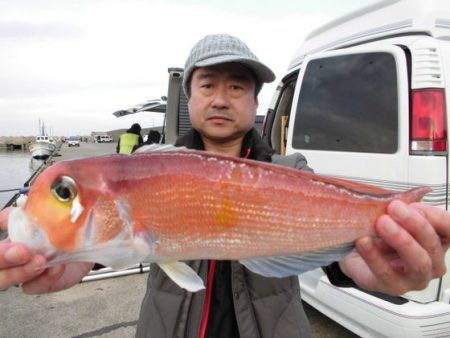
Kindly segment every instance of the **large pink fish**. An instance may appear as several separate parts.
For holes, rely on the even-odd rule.
[[[253,271],[262,275],[280,277],[298,274],[339,259],[351,250],[356,239],[368,235],[374,235],[373,226],[377,218],[384,213],[389,202],[397,198],[407,203],[419,200],[432,189],[423,186],[400,194],[352,182],[324,177],[282,166],[197,151],[177,150],[173,151],[153,151],[132,155],[114,155],[61,162],[56,163],[42,173],[32,187],[25,205],[11,213],[9,220],[10,240],[24,242],[35,251],[45,254],[53,264],[75,261],[91,261],[114,267],[125,266],[143,261],[156,262],[179,285],[193,292],[203,287],[201,279],[181,260],[204,259],[237,260]]]

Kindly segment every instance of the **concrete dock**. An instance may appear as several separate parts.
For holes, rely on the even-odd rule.
[[[35,137],[29,136],[0,136],[0,149],[4,148],[7,149],[28,149],[29,144],[35,140]]]
[[[110,154],[114,154],[116,151],[116,143],[96,143],[88,142],[90,143],[81,142],[79,147],[69,147],[66,143],[62,145],[60,152],[59,152],[61,156],[52,157],[54,161],[69,160],[80,158],[84,158],[89,157]]]
[[[55,293],[40,295],[24,295],[19,287],[13,287],[4,292],[0,292],[0,337],[8,338],[13,337],[53,338],[62,337],[134,337],[140,307],[146,288],[147,273],[143,273],[80,283],[70,289]],[[311,307],[305,304],[307,314],[311,322],[313,337],[328,338],[358,337]],[[60,152],[61,156],[53,158],[57,161],[101,155],[115,152],[115,144],[111,143],[98,144],[90,143],[82,143],[80,147],[69,148],[65,143]]]

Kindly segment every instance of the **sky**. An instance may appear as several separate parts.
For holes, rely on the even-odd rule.
[[[111,114],[118,110],[130,108],[138,104],[167,95],[168,67],[182,67],[191,47],[206,34],[225,33],[237,36],[245,42],[259,58],[275,72],[277,79],[271,84],[265,86],[259,97],[258,114],[264,114],[274,91],[296,50],[307,35],[316,28],[344,14],[375,2],[370,0],[165,0],[0,0],[0,136],[32,136],[38,133],[39,120],[44,122],[48,133],[59,136],[88,135],[93,131],[106,131],[128,127],[138,121],[144,128],[162,125],[163,114],[145,112],[117,118]]]

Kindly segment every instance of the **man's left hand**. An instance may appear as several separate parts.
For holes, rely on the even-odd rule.
[[[413,290],[420,290],[426,288],[430,281],[441,276],[446,273],[445,254],[450,245],[450,214],[442,209],[418,203],[408,205],[396,199],[388,205],[387,214],[380,217],[375,224],[376,233],[379,238],[364,237],[356,241],[356,250],[339,262],[342,271],[362,288],[391,295],[400,295]]]

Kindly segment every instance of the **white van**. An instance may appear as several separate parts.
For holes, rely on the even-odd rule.
[[[97,135],[96,138],[96,142],[99,143],[108,143],[113,142],[113,138],[111,136],[107,135]]]
[[[285,75],[278,86],[266,116],[263,138],[280,154],[303,153],[316,173],[348,179],[399,191],[422,185],[430,186],[434,190],[424,198],[423,202],[449,209],[449,175],[448,141],[449,119],[447,115],[450,93],[450,0],[404,0],[400,1],[382,1],[329,23],[310,34],[295,54]],[[300,275],[303,299],[328,316],[362,337],[450,337],[450,271],[444,277],[432,281],[428,288],[420,292],[412,292],[400,297],[390,297],[353,288],[338,288],[331,285],[320,269]],[[450,253],[445,261],[450,269]]]

